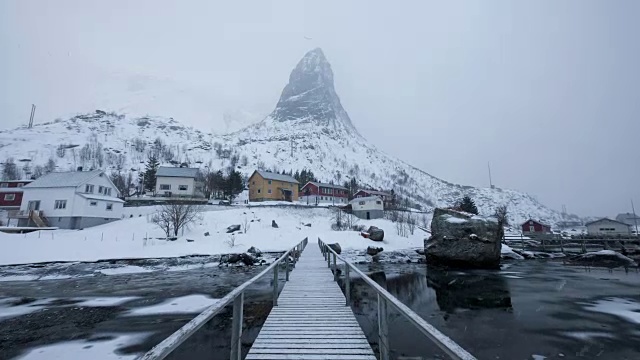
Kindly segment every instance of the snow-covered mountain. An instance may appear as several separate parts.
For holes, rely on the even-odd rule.
[[[224,135],[216,135],[185,126],[172,118],[154,117],[130,117],[100,110],[63,120],[37,125],[30,129],[23,127],[12,130],[0,131],[0,161],[11,157],[33,167],[53,159],[60,171],[79,167],[132,171],[142,170],[148,152],[158,149],[163,163],[187,162],[198,167],[226,168],[234,165],[247,176],[256,168],[297,171],[307,168],[323,181],[341,183],[354,177],[364,187],[386,190],[394,189],[397,194],[427,209],[437,206],[449,206],[464,195],[470,195],[476,202],[480,211],[489,214],[499,205],[508,204],[511,221],[518,223],[530,217],[553,223],[561,221],[561,213],[546,207],[527,194],[513,190],[469,187],[450,183],[435,177],[379,150],[357,131],[343,107],[334,87],[332,69],[321,49],[314,49],[306,54],[293,71],[273,112],[261,121],[236,132]]]

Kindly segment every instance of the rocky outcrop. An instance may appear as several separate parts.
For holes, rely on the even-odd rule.
[[[241,225],[231,225],[227,227],[226,232],[228,233],[232,233],[236,231],[239,231],[241,227]]]
[[[368,238],[373,241],[383,241],[384,237],[384,232],[383,230],[379,228],[374,226],[370,226],[366,233],[368,234]]]
[[[338,242],[333,244],[327,244],[328,247],[334,250],[337,254],[341,254],[341,247]]]
[[[368,248],[367,246],[366,254],[371,256],[375,256],[376,255],[384,250],[382,247],[375,247],[369,246]]]
[[[471,214],[444,209],[436,209],[431,224],[431,237],[425,240],[425,249],[427,264],[459,268],[498,268],[500,263],[502,232],[496,218],[486,218]]]

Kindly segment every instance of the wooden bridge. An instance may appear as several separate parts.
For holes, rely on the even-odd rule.
[[[335,359],[376,360],[375,355],[338,285],[319,248],[311,245],[303,254],[283,289],[277,302],[277,306],[273,308],[256,340],[248,353],[247,360],[293,359]]]
[[[250,360],[273,360],[277,359],[296,360],[390,360],[387,321],[388,306],[394,308],[451,359],[462,360],[476,360],[473,356],[412,311],[353,265],[341,257],[318,238],[318,246],[307,247],[306,238],[258,275],[237,288],[145,354],[140,359],[163,359],[227,305],[233,303],[233,312],[230,360],[242,360],[242,335],[244,290],[258,279],[273,271],[273,308],[245,359]],[[377,294],[378,304],[378,319],[377,353],[373,351],[369,341],[360,327],[350,307],[350,275],[352,271],[362,278]],[[337,260],[344,263],[345,296],[336,281],[339,277]],[[285,285],[278,295],[279,267],[285,265]],[[431,358],[436,354],[424,354]],[[291,265],[295,270],[290,273]]]

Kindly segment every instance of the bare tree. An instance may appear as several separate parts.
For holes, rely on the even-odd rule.
[[[172,236],[177,237],[180,229],[187,228],[192,224],[202,218],[202,207],[198,205],[172,204],[167,204],[162,206],[158,212],[152,216],[152,222],[162,229],[168,237]]]
[[[426,230],[428,227],[428,225],[429,223],[427,214],[426,213],[422,215],[421,220],[421,224]]]
[[[495,215],[498,221],[498,231],[501,233],[499,234],[503,239],[504,237],[504,228],[505,226],[509,226],[508,219],[508,212],[507,205],[500,205],[495,211]]]
[[[407,227],[409,231],[410,234],[413,235],[415,230],[416,224],[417,222],[416,217],[412,212],[408,212],[407,214],[406,221]]]
[[[45,172],[44,167],[40,165],[36,165],[33,170],[32,176],[32,179],[36,179],[40,177],[45,174]]]
[[[53,157],[50,157],[44,167],[44,173],[50,173],[54,171],[56,167],[56,162]]]
[[[16,180],[20,179],[20,173],[18,168],[16,164],[15,163],[13,158],[8,158],[2,165],[2,180]]]
[[[225,244],[226,244],[231,248],[232,248],[236,246],[236,239],[235,234],[230,234],[228,239],[226,241],[225,239]]]
[[[248,164],[248,157],[245,155],[243,155],[241,159],[241,165],[243,166],[247,166]]]
[[[343,212],[340,208],[336,207],[332,208],[333,213],[333,217],[336,223],[332,224],[332,229],[335,230],[339,231],[344,229],[345,225],[343,217]]]
[[[248,216],[245,216],[242,223],[242,228],[244,233],[246,234],[250,227],[250,223],[247,217]]]

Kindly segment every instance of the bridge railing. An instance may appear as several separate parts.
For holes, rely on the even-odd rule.
[[[610,249],[615,250],[622,250],[630,246],[633,247],[640,244],[640,238],[577,238],[567,239],[560,237],[528,236],[507,236],[503,237],[503,243],[512,247],[523,251],[527,250],[536,251],[550,251],[566,253],[585,253],[589,251],[606,250]]]
[[[388,320],[388,305],[396,309],[399,313],[419,330],[424,335],[443,351],[450,358],[456,360],[476,360],[476,358],[465,350],[452,340],[434,327],[405,305],[361,271],[354,265],[339,255],[319,238],[318,244],[327,262],[327,266],[333,270],[334,274],[334,280],[338,281],[337,264],[337,259],[345,263],[345,290],[346,306],[350,306],[350,272],[353,271],[363,279],[377,294],[378,308],[378,334],[379,342],[380,360],[389,360],[388,328],[387,324]]]
[[[241,341],[243,317],[244,293],[250,285],[254,284],[258,280],[269,273],[273,273],[273,305],[277,307],[278,293],[278,273],[280,265],[284,262],[286,270],[285,280],[289,281],[290,261],[290,256],[293,260],[294,266],[308,242],[307,237],[298,244],[284,253],[282,256],[260,273],[236,288],[217,302],[206,309],[201,313],[138,359],[143,360],[155,360],[164,359],[181,344],[200,329],[204,325],[227,306],[233,302],[232,335],[231,339],[230,356],[230,360],[241,360]]]

